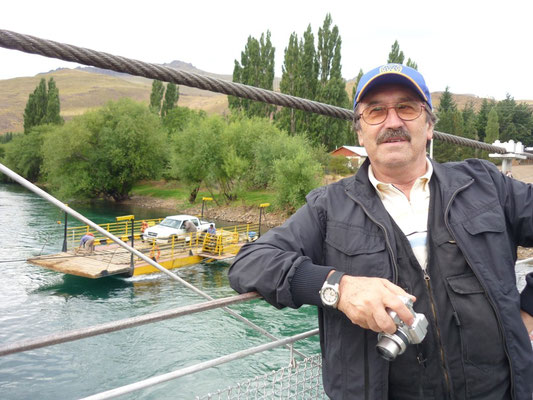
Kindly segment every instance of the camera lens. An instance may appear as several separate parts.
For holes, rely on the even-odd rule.
[[[378,336],[378,342],[376,346],[377,351],[382,357],[388,361],[393,361],[396,357],[398,355],[403,353],[409,343],[409,339],[401,330],[397,330],[395,334],[391,335],[384,333],[380,333]]]

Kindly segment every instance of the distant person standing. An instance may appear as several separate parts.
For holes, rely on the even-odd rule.
[[[213,224],[210,224],[209,228],[207,229],[207,233],[209,233],[211,235],[215,235],[216,233],[216,229]]]

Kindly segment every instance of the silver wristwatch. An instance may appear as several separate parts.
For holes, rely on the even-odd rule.
[[[327,278],[319,292],[321,300],[324,306],[329,307],[336,308],[339,301],[340,296],[339,291],[339,287],[340,281],[344,273],[339,271],[336,271]]]

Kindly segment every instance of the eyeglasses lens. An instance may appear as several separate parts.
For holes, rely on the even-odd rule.
[[[367,124],[374,125],[380,124],[386,120],[390,108],[393,108],[400,119],[407,121],[413,120],[419,117],[422,113],[423,107],[420,103],[412,101],[414,102],[401,102],[391,106],[383,104],[378,104],[372,105],[364,109],[361,115],[364,120]]]

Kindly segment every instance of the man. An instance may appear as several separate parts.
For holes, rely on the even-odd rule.
[[[93,254],[95,246],[94,245],[95,238],[93,233],[89,232],[87,233],[81,237],[80,241],[79,246],[75,253],[77,253],[83,248],[81,247],[85,248],[87,253],[89,254]]]
[[[207,233],[209,233],[211,235],[215,235],[216,233],[216,229],[213,224],[210,224],[209,228],[207,229]]]
[[[324,389],[332,399],[532,399],[533,354],[528,334],[533,328],[533,273],[527,277],[527,285],[520,296],[517,290],[514,267],[517,246],[533,246],[533,186],[506,177],[489,162],[478,160],[441,164],[426,159],[426,145],[432,137],[435,120],[429,91],[421,74],[404,65],[390,64],[371,70],[359,81],[354,104],[354,126],[360,142],[367,150],[368,158],[355,176],[312,191],[307,197],[307,203],[280,227],[270,230],[257,241],[243,246],[229,271],[230,284],[239,292],[257,291],[275,307],[298,307],[305,303],[318,306]],[[413,299],[415,312],[425,315],[428,322],[427,333],[421,344],[411,344],[393,361],[386,361],[376,350],[379,331],[394,335],[397,328],[389,312],[395,312],[406,324],[413,324],[413,316],[398,295]]]

